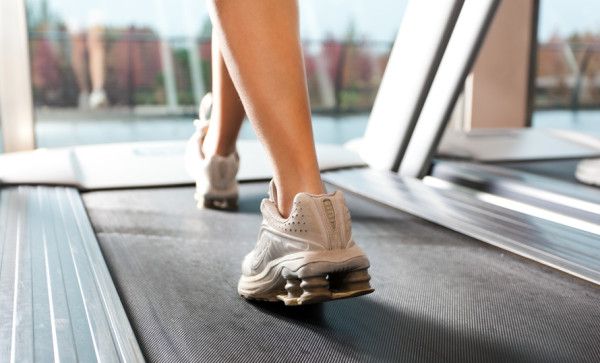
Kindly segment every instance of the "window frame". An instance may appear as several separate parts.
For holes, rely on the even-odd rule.
[[[34,118],[30,68],[25,0],[2,0],[0,4],[0,46],[3,51],[0,57],[0,116],[4,148],[4,152],[9,152],[33,150],[35,146]]]

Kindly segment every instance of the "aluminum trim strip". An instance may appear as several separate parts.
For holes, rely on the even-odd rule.
[[[75,217],[80,234],[86,242],[84,245],[88,262],[91,267],[103,303],[107,318],[109,319],[113,337],[120,353],[122,361],[134,361],[141,357],[141,353],[137,355],[139,351],[139,347],[133,331],[124,310],[121,305],[108,303],[112,301],[120,301],[118,294],[101,253],[91,224],[88,218],[82,201],[77,191],[72,188],[64,188],[68,190],[69,198],[68,200]]]
[[[20,186],[0,190],[0,264],[0,361],[77,361],[142,362],[144,359],[107,268],[78,192],[73,188]]]
[[[11,357],[13,341],[12,337],[14,292],[15,270],[16,236],[16,230],[18,213],[9,213],[5,210],[6,218],[6,222],[3,235],[3,242],[2,259],[0,263],[0,357],[4,357],[7,361]],[[17,196],[12,193],[2,191],[1,198],[5,201],[2,206],[10,210],[18,210],[19,209]]]

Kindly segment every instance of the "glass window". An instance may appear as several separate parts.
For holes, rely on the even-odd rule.
[[[27,0],[27,5],[33,90],[36,116],[36,138],[40,148],[81,144],[145,140],[182,139],[189,136],[198,101],[210,87],[210,46],[211,24],[203,1],[179,0],[126,1],[114,0]],[[314,114],[315,134],[318,142],[341,142],[362,135],[406,1],[382,0],[367,2],[360,0],[303,0],[299,2],[308,82]],[[241,131],[241,138],[255,137],[247,123]]]
[[[577,0],[566,2],[558,0],[542,0],[540,4],[539,15],[536,86],[534,99],[536,111],[533,118],[533,125],[536,127],[569,129],[600,134],[600,52],[600,3],[593,0]]]

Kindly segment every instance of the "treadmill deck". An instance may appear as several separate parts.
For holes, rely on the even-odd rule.
[[[240,211],[235,213],[195,209],[192,187],[88,192],[83,198],[108,266],[146,358],[151,361],[483,361],[596,362],[600,360],[600,290],[592,284],[388,207],[345,194],[352,214],[354,237],[370,256],[373,295],[303,307],[285,307],[281,304],[250,303],[237,296],[236,287],[242,258],[254,245],[261,219],[258,208],[261,199],[266,196],[267,183],[242,183],[240,193]]]

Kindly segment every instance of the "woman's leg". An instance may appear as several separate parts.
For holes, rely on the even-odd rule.
[[[225,63],[246,110],[259,138],[268,151],[274,170],[278,198],[277,203],[280,212],[284,217],[289,214],[294,196],[300,192],[322,194],[324,190],[318,167],[311,124],[305,73],[299,34],[298,11],[296,0],[210,0],[210,12],[214,27],[213,34],[218,37]]]
[[[211,115],[211,119],[207,134],[202,145],[202,151],[207,156],[215,154],[226,156],[234,152],[239,131],[245,116],[245,111],[238,94],[233,84],[224,62],[219,42],[217,37],[212,35],[212,97],[213,101]]]
[[[83,107],[87,106],[87,97],[90,90],[88,83],[86,63],[85,61],[86,57],[86,40],[84,34],[79,32],[71,36],[72,46],[71,60],[80,95],[79,107]]]
[[[92,91],[104,91],[105,75],[105,48],[103,42],[104,27],[97,25],[91,27],[88,31],[89,68],[92,87]]]

